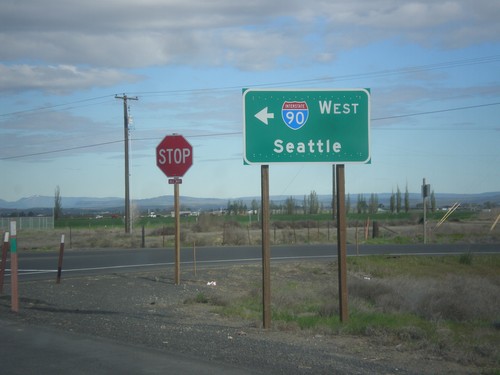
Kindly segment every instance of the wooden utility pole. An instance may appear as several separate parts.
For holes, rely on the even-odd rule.
[[[129,178],[130,175],[129,170],[129,121],[127,101],[130,100],[138,100],[138,97],[129,97],[123,93],[123,96],[116,95],[115,98],[123,100],[124,120],[124,136],[125,158],[125,233],[130,233],[131,229],[130,208]]]

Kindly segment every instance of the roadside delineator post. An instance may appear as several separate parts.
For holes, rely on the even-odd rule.
[[[57,278],[56,283],[59,284],[61,279],[62,268],[63,262],[64,247],[65,241],[65,235],[63,234],[62,233],[61,238],[59,254],[58,266],[57,273]]]
[[[141,240],[141,248],[145,248],[145,226],[143,225],[142,224]]]
[[[7,254],[9,247],[9,232],[5,232],[3,238],[4,236],[2,247],[1,263],[0,268],[0,294],[3,294],[3,290],[5,271],[7,258]]]
[[[195,277],[197,276],[197,272],[196,255],[196,241],[193,241],[193,257],[194,271],[194,275]]]
[[[17,234],[16,221],[10,221],[10,238],[11,276],[11,311],[18,313],[19,311],[18,283],[18,267],[17,244]]]

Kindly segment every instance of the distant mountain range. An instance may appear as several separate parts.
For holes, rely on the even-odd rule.
[[[63,210],[100,211],[114,211],[123,210],[124,204],[124,199],[115,197],[96,198],[86,197],[61,197],[61,201]],[[478,194],[458,194],[436,193],[435,196],[437,205],[441,207],[451,205],[457,202],[464,204],[480,205],[489,202],[500,206],[500,192],[487,192]],[[193,211],[227,208],[228,201],[241,201],[249,207],[254,199],[260,203],[260,197],[218,198],[201,198],[181,196],[180,200],[182,206]],[[0,199],[0,210],[29,210],[52,209],[54,205],[54,196],[31,196],[11,202]],[[161,196],[159,197],[133,200],[132,205],[137,207],[141,210],[153,210],[170,209],[174,203],[173,196]],[[389,206],[391,193],[377,193],[379,203]],[[422,202],[421,194],[417,193],[410,193],[410,203],[412,207]],[[326,208],[331,206],[331,195],[318,195],[318,199]],[[271,196],[270,200],[278,205],[291,196]],[[298,205],[302,205],[305,195],[293,196]],[[359,194],[350,194],[351,205],[356,203]],[[362,195],[368,201],[372,193],[367,193]],[[404,199],[404,191],[401,198]]]

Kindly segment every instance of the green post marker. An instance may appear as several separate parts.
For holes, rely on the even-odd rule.
[[[17,246],[17,225],[16,221],[10,221],[10,241],[11,263],[11,311],[15,312],[19,312],[18,283],[18,269]]]
[[[16,222],[14,221],[13,220],[10,224],[10,250],[11,254],[13,254],[17,253],[17,247],[16,228]]]

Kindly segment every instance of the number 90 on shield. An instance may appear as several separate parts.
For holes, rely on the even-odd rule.
[[[285,124],[290,128],[294,130],[298,130],[306,124],[309,114],[309,110],[306,102],[284,102],[282,108],[282,118]]]

